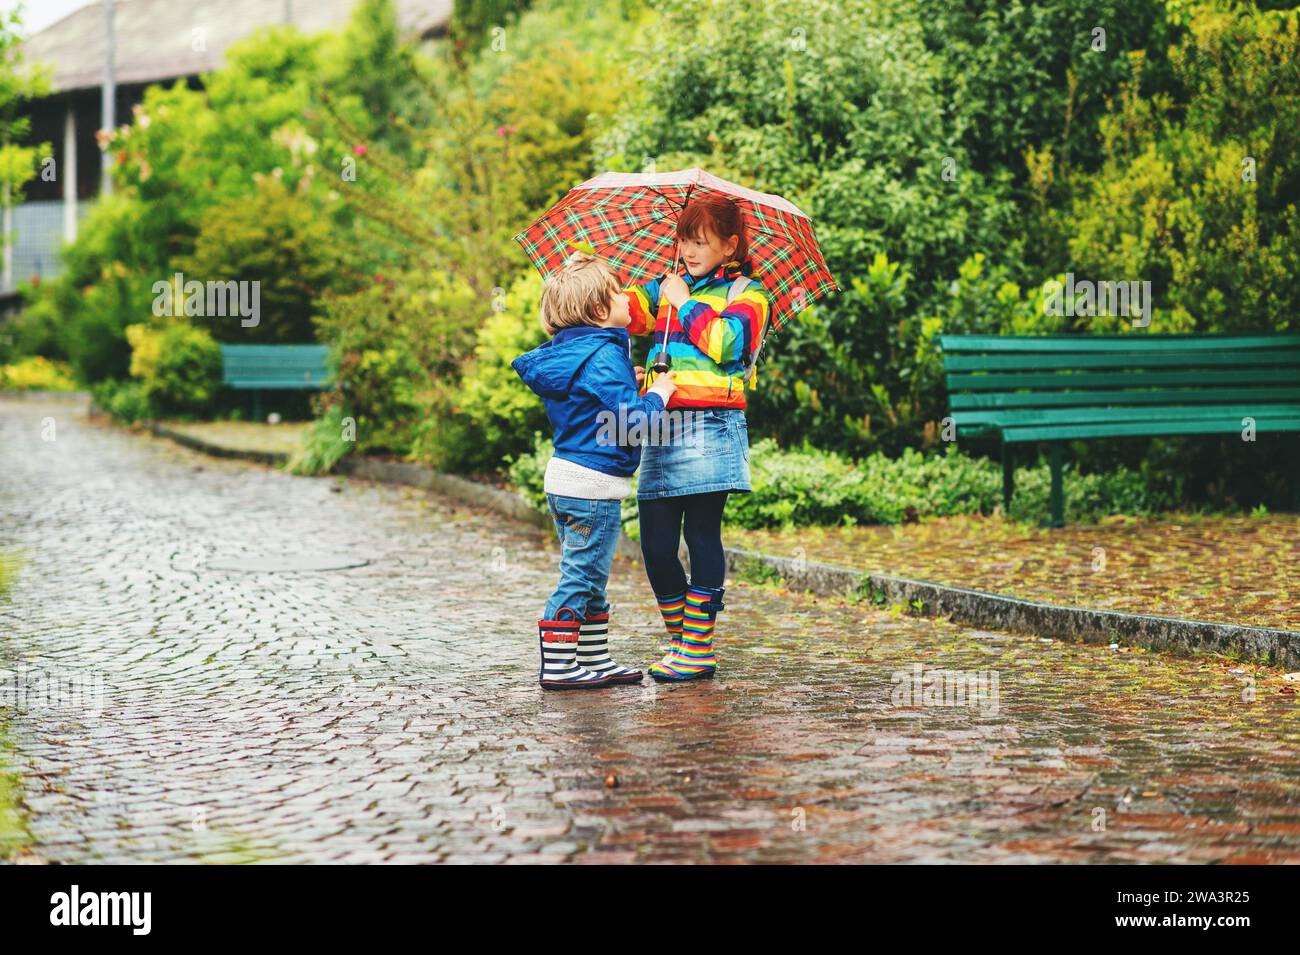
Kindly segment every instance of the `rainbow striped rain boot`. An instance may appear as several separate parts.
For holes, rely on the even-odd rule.
[[[540,685],[545,689],[559,690],[597,688],[611,685],[612,681],[607,677],[587,670],[577,664],[576,658],[580,635],[581,620],[573,608],[563,607],[556,614],[556,619],[538,621],[541,658]],[[571,619],[564,619],[566,613]]]
[[[601,614],[589,614],[581,621],[577,651],[577,663],[579,667],[608,678],[611,683],[628,684],[641,682],[643,676],[642,671],[618,664],[611,659],[608,650],[609,608]]]
[[[660,682],[676,682],[714,677],[717,663],[713,647],[713,634],[717,612],[725,607],[722,601],[723,589],[699,587],[692,584],[687,587],[684,604],[681,639],[661,661],[651,666],[649,670],[651,677]]]
[[[684,590],[676,595],[665,597],[656,596],[657,603],[665,626],[670,636],[670,650],[674,651],[679,648],[681,639],[683,615],[686,593]]]

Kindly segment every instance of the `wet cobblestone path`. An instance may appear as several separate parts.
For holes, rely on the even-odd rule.
[[[64,405],[0,399],[0,549],[18,551],[25,565],[0,615],[0,662],[12,671],[100,677],[103,706],[6,708],[36,855],[51,862],[764,861],[1137,862],[1300,861],[1300,718],[1279,672],[987,632],[731,581],[719,623],[720,678],[702,685],[629,687],[551,695],[536,687],[536,618],[555,577],[555,545],[541,532],[410,489],[289,476],[267,468],[207,458],[160,441],[85,422]],[[658,656],[661,628],[639,565],[619,560],[610,586],[616,656],[645,664]],[[996,696],[965,706],[903,697],[893,676],[915,665],[996,676]],[[255,561],[293,555],[351,557],[365,566],[318,572],[258,572]]]

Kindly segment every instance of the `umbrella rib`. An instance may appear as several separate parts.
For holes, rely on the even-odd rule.
[[[663,198],[671,207],[675,206],[674,200],[669,197],[658,189],[652,186],[646,186],[645,188],[649,191]]]

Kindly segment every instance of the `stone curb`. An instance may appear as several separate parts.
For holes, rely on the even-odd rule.
[[[408,462],[392,462],[362,457],[341,459],[334,468],[336,472],[347,476],[388,483],[402,484],[435,491],[463,502],[489,508],[508,517],[549,529],[550,519],[517,494],[457,476]]]
[[[247,460],[268,465],[280,465],[287,462],[289,455],[283,452],[264,452],[242,449],[235,449],[212,443],[157,424],[149,421],[145,426],[155,436],[166,438],[185,447],[216,457]]]
[[[1177,618],[1047,604],[971,589],[873,573],[861,573],[850,568],[727,547],[728,568],[745,571],[769,569],[779,575],[791,589],[811,591],[818,594],[845,596],[867,590],[882,594],[886,603],[911,607],[919,599],[923,615],[944,617],[967,625],[1091,643],[1122,643],[1187,655],[1202,653],[1230,655],[1291,668],[1300,667],[1300,632],[1196,621]]]
[[[28,390],[19,391],[11,390],[0,390],[0,399],[45,400],[62,400],[75,399],[81,401],[90,399],[90,392],[80,390],[68,391]]]
[[[943,617],[966,625],[1090,643],[1121,643],[1186,655],[1239,655],[1242,659],[1300,669],[1300,632],[1047,604],[960,587],[854,570],[848,567],[730,547],[725,548],[728,571],[782,578],[788,588],[824,596],[883,595],[885,602],[915,609],[914,602],[921,601],[921,615]],[[489,508],[507,517],[549,529],[552,521],[518,494],[412,463],[363,458],[343,458],[334,470],[346,476],[429,489],[468,504]],[[283,453],[235,451],[151,424],[151,432],[207,454],[276,464],[288,459]],[[640,560],[639,544],[621,532],[618,555]]]

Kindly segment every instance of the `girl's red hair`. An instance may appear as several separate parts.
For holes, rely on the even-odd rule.
[[[732,259],[743,263],[749,258],[748,237],[743,211],[735,202],[722,195],[711,195],[689,200],[678,219],[676,233],[679,238],[706,238],[705,233],[711,232],[724,242],[734,236],[739,239]]]

